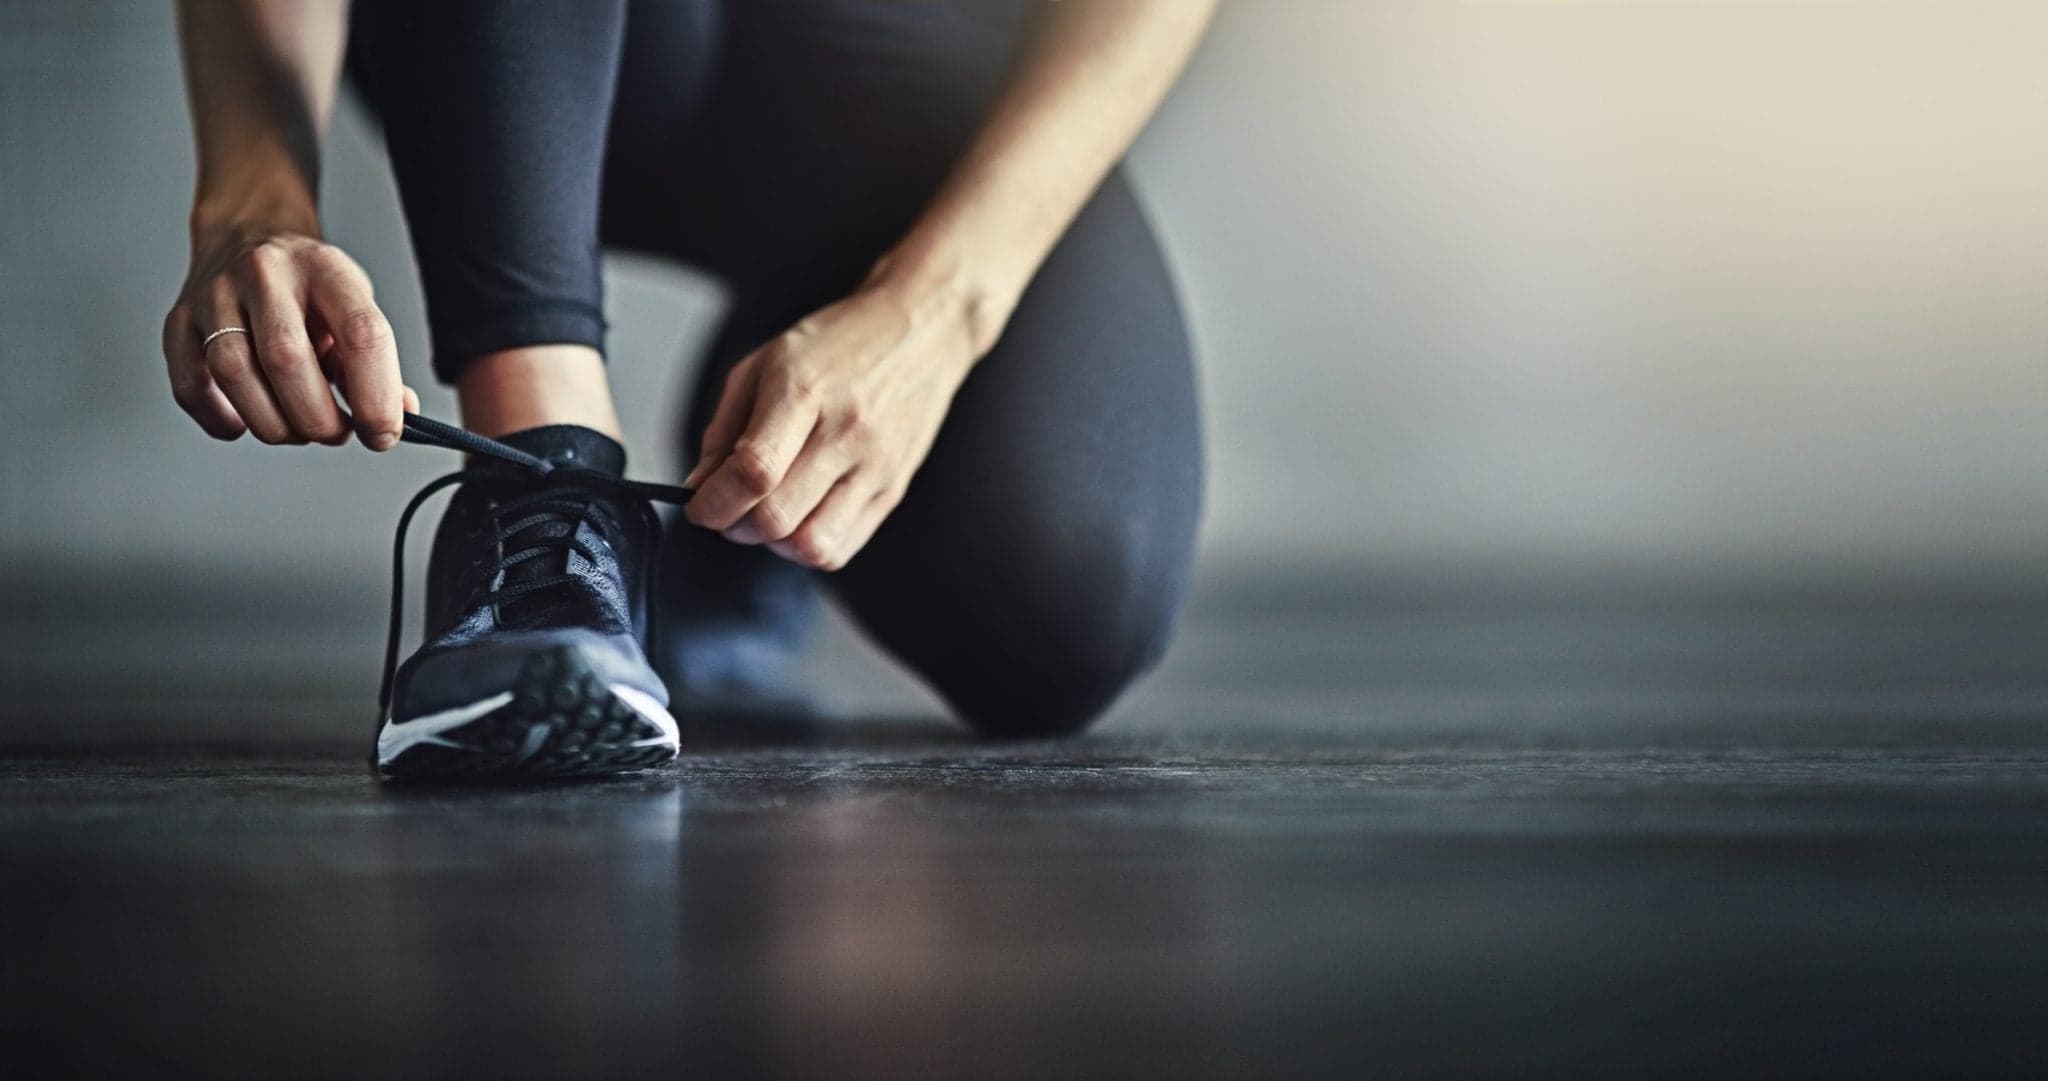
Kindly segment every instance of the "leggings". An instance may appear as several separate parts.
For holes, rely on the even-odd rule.
[[[601,251],[617,247],[677,261],[722,279],[732,299],[682,415],[684,448],[697,447],[727,367],[805,315],[854,289],[872,262],[907,229],[973,135],[1000,86],[1030,14],[1025,0],[525,0],[521,2],[357,0],[348,73],[382,125],[424,284],[437,378],[451,382],[467,361],[487,352],[546,342],[603,346]],[[1023,296],[999,341],[967,379],[902,503],[845,569],[823,576],[693,526],[671,529],[663,564],[660,626],[673,661],[716,649],[711,634],[755,621],[801,623],[821,583],[861,628],[985,735],[1028,736],[1073,732],[1099,715],[1162,654],[1187,587],[1202,496],[1202,452],[1191,350],[1167,264],[1120,167],[1089,200]]]

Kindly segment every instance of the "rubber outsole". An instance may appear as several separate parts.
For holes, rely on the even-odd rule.
[[[375,765],[380,776],[393,779],[567,778],[601,776],[659,766],[675,758],[679,749],[675,723],[657,701],[634,689],[606,683],[572,647],[539,651],[525,661],[514,687],[460,709],[400,722],[386,721],[380,731]]]

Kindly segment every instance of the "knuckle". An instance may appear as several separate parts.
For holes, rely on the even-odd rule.
[[[308,264],[326,272],[349,275],[362,278],[365,285],[368,284],[367,276],[362,275],[360,268],[348,254],[338,247],[325,243],[316,243],[307,248],[304,257]]]
[[[808,404],[817,402],[820,396],[820,390],[815,379],[806,373],[790,372],[784,378],[785,393],[789,399],[797,403]]]
[[[258,359],[266,371],[282,374],[295,374],[311,366],[312,360],[309,347],[287,328],[273,327],[259,332],[256,341]]]
[[[794,520],[794,515],[784,506],[771,502],[763,502],[749,516],[750,523],[765,539],[780,540],[788,537],[799,523]]]
[[[302,425],[304,435],[313,440],[324,443],[335,443],[345,440],[350,433],[348,428],[337,415],[329,415]]]
[[[790,538],[791,548],[802,563],[823,570],[836,569],[837,553],[829,541],[814,530],[803,529]]]
[[[734,448],[728,462],[736,480],[744,491],[751,495],[764,496],[770,491],[778,478],[773,461],[755,444],[742,443]]]
[[[272,421],[262,423],[251,423],[249,427],[251,432],[258,441],[267,445],[283,445],[292,441],[292,433],[286,426]]]
[[[248,275],[262,276],[282,270],[290,264],[290,256],[284,245],[274,239],[265,239],[247,247],[236,260],[237,269]]]
[[[335,338],[344,350],[356,353],[375,351],[387,344],[391,338],[391,328],[382,313],[373,308],[362,308],[350,312],[343,317],[334,329]]]

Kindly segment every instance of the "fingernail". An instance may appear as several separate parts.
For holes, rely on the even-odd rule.
[[[742,524],[731,527],[724,532],[723,536],[730,541],[744,545],[755,545],[761,543],[762,537],[758,531],[749,525]]]
[[[398,441],[397,437],[388,432],[377,432],[370,435],[367,440],[367,444],[373,451],[380,452],[390,449]]]
[[[699,462],[681,482],[680,486],[689,489],[694,489],[701,479],[700,475],[704,469],[704,463]]]

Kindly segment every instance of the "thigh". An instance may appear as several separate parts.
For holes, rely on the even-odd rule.
[[[697,0],[673,6],[638,0],[632,6],[606,176],[605,239],[608,244],[675,258],[731,280],[736,289],[766,285],[774,295],[805,299],[851,288],[875,256],[909,224],[972,134],[1006,74],[1026,4],[1021,0]]]
[[[709,204],[705,182],[719,164],[706,147],[710,100],[727,52],[727,2],[723,0],[627,0],[614,110],[606,138],[601,229],[605,245],[695,261],[707,250],[695,209]]]

